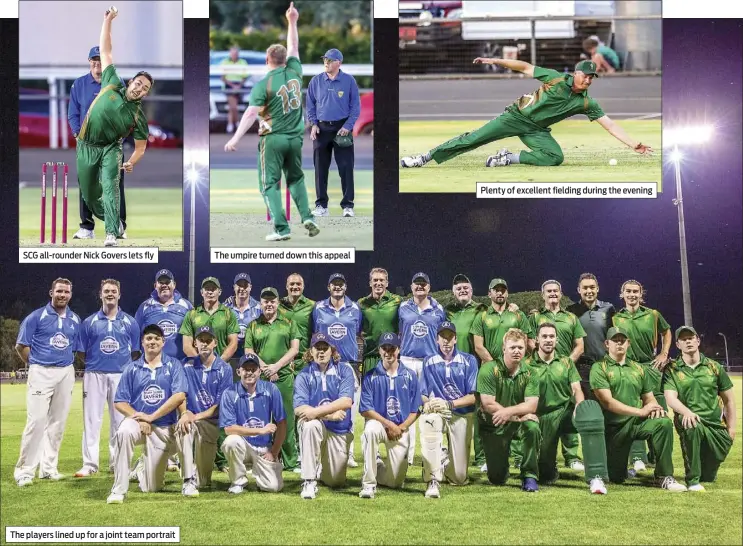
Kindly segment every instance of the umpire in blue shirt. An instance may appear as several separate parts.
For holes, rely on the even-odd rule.
[[[308,88],[306,98],[306,108],[308,119],[312,126],[310,138],[313,142],[316,198],[314,216],[328,216],[328,174],[333,152],[341,180],[341,186],[343,197],[340,204],[344,217],[354,217],[354,187],[353,172],[354,166],[353,127],[360,114],[360,99],[357,85],[354,77],[340,70],[343,57],[338,49],[329,49],[323,57],[325,71],[313,77]]]
[[[73,135],[76,139],[80,131],[82,123],[92,102],[101,90],[101,82],[102,70],[99,47],[95,46],[90,50],[88,58],[90,69],[89,73],[76,79],[70,90],[70,101],[68,107],[68,122]],[[95,222],[93,215],[83,200],[82,192],[79,193],[80,228],[74,235],[74,239],[93,239]],[[124,171],[121,169],[119,186],[120,196],[120,216],[125,230],[126,228],[126,209],[124,187]],[[120,238],[126,238],[125,232]]]

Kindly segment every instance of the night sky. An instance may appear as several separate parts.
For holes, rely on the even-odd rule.
[[[307,281],[306,295],[314,299],[327,297],[326,281],[330,272],[341,271],[349,281],[349,295],[355,299],[368,293],[368,269],[382,265],[391,273],[390,287],[409,286],[412,274],[421,269],[430,275],[434,291],[449,288],[454,273],[467,273],[478,295],[485,294],[490,277],[507,278],[511,291],[537,290],[546,278],[561,280],[566,294],[575,299],[578,275],[589,270],[598,276],[601,290],[599,297],[619,305],[618,291],[623,281],[634,278],[645,284],[647,305],[659,309],[674,329],[683,322],[677,215],[672,168],[664,169],[664,193],[656,200],[476,200],[473,195],[398,195],[397,78],[394,68],[397,51],[397,21],[375,20],[376,60],[375,88],[386,92],[376,94],[375,147],[375,251],[358,253],[356,265],[225,265],[208,263],[208,192],[204,190],[197,211],[196,279],[215,274],[227,288],[237,272],[248,271],[253,278],[254,294],[260,286],[275,285],[283,292],[287,274],[297,270]],[[742,229],[741,106],[741,23],[734,20],[663,20],[663,124],[715,123],[717,133],[711,145],[687,150],[682,173],[694,326],[710,340],[721,331],[727,335],[731,353],[740,353],[743,326],[737,312],[743,307]],[[35,307],[45,304],[50,281],[57,276],[67,276],[74,282],[72,308],[83,314],[94,309],[80,309],[80,297],[90,306],[101,279],[111,275],[122,282],[122,307],[131,314],[151,290],[155,271],[162,266],[172,269],[182,291],[187,292],[188,252],[161,253],[159,265],[18,265],[17,260],[17,39],[17,20],[0,20],[0,34],[10,46],[2,55],[0,147],[2,153],[0,179],[4,193],[0,208],[8,234],[2,257],[3,286],[0,314],[20,296]],[[208,147],[208,21],[185,20],[185,150]]]

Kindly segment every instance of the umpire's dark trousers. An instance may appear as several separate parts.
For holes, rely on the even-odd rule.
[[[79,196],[80,228],[91,230],[94,230],[95,221],[92,213],[85,203],[83,197],[83,192],[79,191]],[[127,226],[126,219],[126,209],[124,185],[124,179],[125,171],[122,169],[120,173],[119,194],[120,192],[120,217],[125,230]]]
[[[341,180],[341,186],[343,197],[340,204],[341,208],[354,208],[354,146],[340,147],[333,140],[348,118],[335,121],[318,121],[319,133],[313,143],[313,155],[315,174],[316,206],[328,207],[328,196],[327,191],[329,170],[331,162],[331,157],[334,153],[336,163]]]

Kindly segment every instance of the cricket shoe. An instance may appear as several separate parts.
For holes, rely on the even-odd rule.
[[[18,487],[25,487],[33,484],[33,480],[34,479],[28,476],[23,476],[16,481]]]
[[[438,481],[433,479],[430,481],[424,496],[426,498],[440,498],[440,486]]]
[[[667,477],[657,479],[657,482],[662,489],[665,489],[671,492],[687,492],[687,487],[675,481],[675,479],[671,476],[665,476]]]
[[[77,472],[74,475],[75,478],[79,478],[88,477],[92,475],[97,473],[97,471],[96,470],[89,467],[84,466]]]
[[[512,163],[508,157],[509,151],[505,148],[496,154],[487,158],[485,164],[486,167],[494,167],[507,166]]]
[[[320,232],[318,225],[312,220],[309,219],[305,221],[304,220],[303,225],[306,230],[309,237],[313,237],[317,236]]]
[[[123,504],[125,495],[119,494],[113,494],[113,493],[108,496],[107,500],[107,504]]]
[[[591,494],[598,494],[605,495],[607,494],[607,490],[602,478],[597,476],[590,481],[589,487]]]
[[[356,461],[354,455],[350,452],[347,462],[347,467],[352,468],[356,468],[360,465]]]
[[[584,471],[585,469],[583,462],[579,460],[573,460],[569,465],[569,469],[576,471]]]
[[[369,485],[365,485],[360,492],[359,495],[360,498],[372,499],[375,497],[376,487]]]
[[[42,475],[39,476],[40,479],[47,479],[53,481],[60,481],[64,479],[65,477],[66,476],[56,471]]]
[[[354,217],[355,215],[353,208],[347,207],[345,208],[343,208],[343,217]]]
[[[688,486],[688,491],[695,492],[704,492],[706,491],[704,487],[700,484],[693,484],[695,485]]]
[[[329,213],[328,208],[319,205],[318,204],[312,212],[312,215],[316,217],[325,217],[329,216]]]
[[[265,239],[267,241],[283,241],[288,240],[292,237],[290,233],[288,234],[282,235],[275,231],[266,236]]]
[[[108,233],[107,232],[104,242],[104,246],[107,247],[113,247],[117,246],[117,239],[116,235]]]
[[[305,480],[303,484],[302,489],[300,496],[303,499],[315,499],[318,491],[318,488],[316,480]]]
[[[421,167],[425,165],[428,161],[423,154],[418,154],[418,155],[402,157],[400,163],[401,167],[406,168]]]
[[[532,478],[525,478],[522,483],[522,491],[531,493],[534,492],[538,492],[539,488],[536,479]]]
[[[186,497],[199,497],[199,491],[194,482],[194,480],[187,480],[183,483],[182,490],[182,495]]]
[[[95,234],[93,230],[90,230],[85,228],[81,228],[73,235],[73,239],[93,239],[95,238]]]

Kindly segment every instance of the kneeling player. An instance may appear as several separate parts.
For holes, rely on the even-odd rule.
[[[162,354],[165,334],[157,324],[144,327],[142,341],[143,356],[125,367],[117,389],[115,400],[115,408],[125,416],[116,433],[116,444],[114,470],[114,485],[107,500],[109,504],[122,504],[129,487],[129,466],[135,445],[144,445],[137,472],[141,491],[154,492],[163,488],[168,456],[176,451],[175,426],[177,419],[176,409],[186,400],[187,384],[182,365],[177,360]],[[184,487],[183,494],[188,493]]]
[[[674,422],[681,441],[688,490],[701,492],[705,489],[700,482],[714,482],[720,465],[729,453],[735,436],[736,412],[733,385],[724,368],[717,362],[704,356],[699,350],[700,340],[695,330],[687,325],[676,330],[677,346],[682,354],[666,368],[663,380],[664,394],[669,407],[674,410]],[[724,419],[718,400],[719,395],[724,405]]]
[[[468,482],[467,469],[474,424],[475,396],[478,369],[477,362],[474,356],[456,350],[457,338],[455,324],[445,320],[438,329],[437,342],[439,349],[438,354],[428,357],[423,364],[420,389],[424,406],[420,424],[424,482],[429,483],[425,496],[431,498],[440,498],[439,484],[444,477],[452,484],[463,485]],[[447,436],[448,450],[443,451],[443,433]]]
[[[366,374],[363,380],[359,411],[366,421],[362,438],[362,447],[364,454],[364,471],[362,479],[362,489],[358,496],[362,498],[374,498],[377,484],[392,488],[402,487],[408,467],[408,452],[410,445],[410,428],[417,418],[421,403],[421,399],[417,376],[415,372],[398,361],[400,341],[398,335],[390,332],[381,335],[378,343],[381,360],[374,369]],[[379,443],[385,443],[388,456],[384,458],[377,456]]]
[[[309,354],[311,360],[297,376],[294,387],[293,403],[295,414],[299,421],[299,429],[301,464],[301,476],[304,481],[301,493],[302,499],[315,499],[317,492],[317,479],[330,487],[339,487],[345,485],[349,448],[353,439],[353,424],[351,418],[354,390],[354,371],[347,363],[340,362],[340,356],[324,333],[317,333],[312,336]]]
[[[182,455],[181,466],[184,494],[187,488],[191,496],[198,496],[198,487],[210,487],[219,433],[219,404],[222,395],[232,384],[232,368],[215,354],[216,339],[211,326],[203,326],[197,332],[193,344],[198,353],[198,357],[185,359],[184,370],[188,384],[187,400],[179,407],[180,417],[177,426],[176,433]]]

